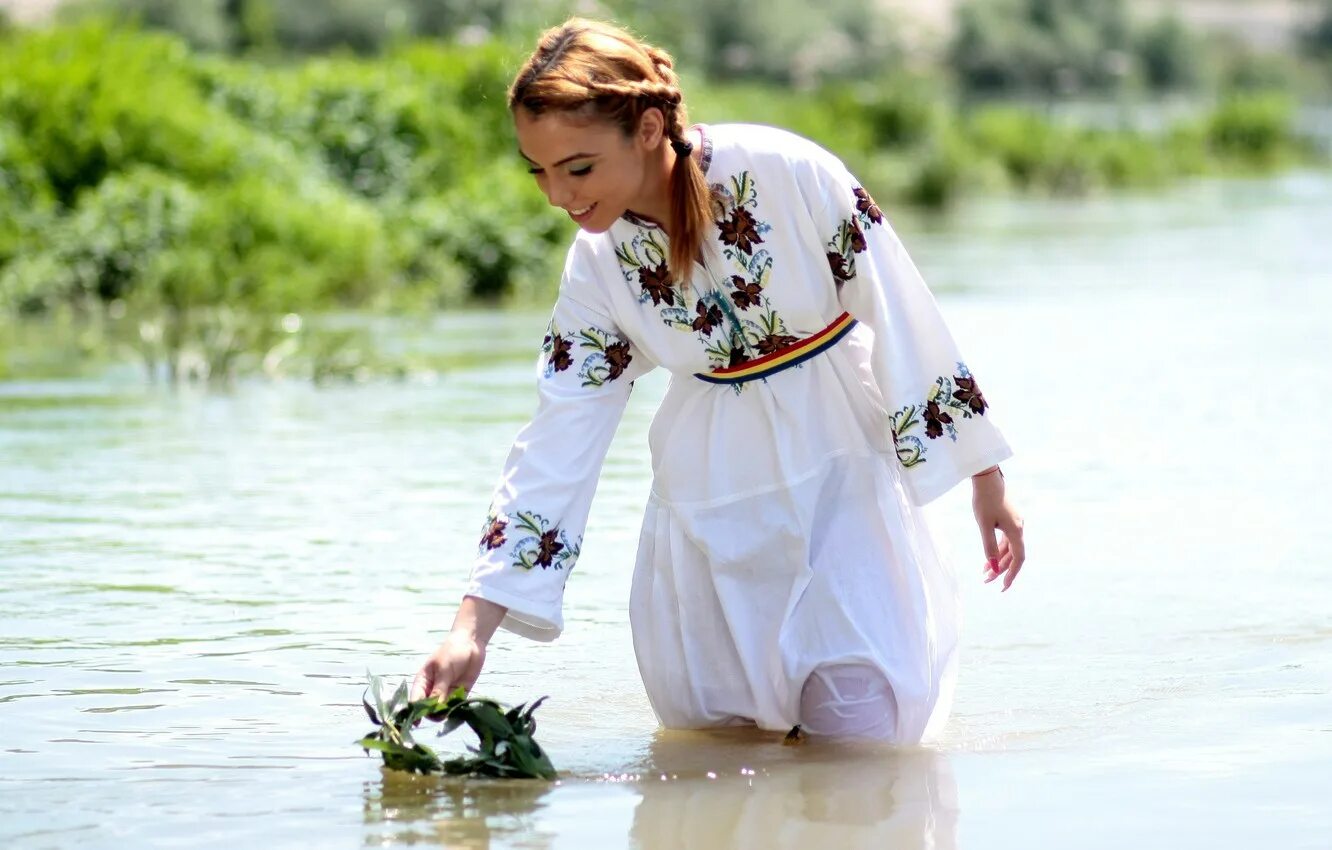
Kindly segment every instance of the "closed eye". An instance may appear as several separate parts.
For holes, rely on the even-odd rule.
[[[577,177],[584,177],[591,173],[593,166],[589,165],[578,169],[569,170],[569,175]],[[528,168],[528,174],[538,175],[544,173],[544,169],[534,168]]]

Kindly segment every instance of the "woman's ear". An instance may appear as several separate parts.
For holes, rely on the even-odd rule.
[[[640,116],[638,125],[637,140],[645,150],[651,151],[659,147],[664,139],[666,131],[665,116],[658,107],[648,107]]]

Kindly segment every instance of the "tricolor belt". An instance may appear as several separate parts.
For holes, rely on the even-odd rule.
[[[706,382],[718,384],[739,384],[758,379],[766,378],[814,357],[834,345],[856,325],[856,320],[848,313],[844,313],[824,329],[806,338],[757,359],[705,373],[694,373],[696,377]]]

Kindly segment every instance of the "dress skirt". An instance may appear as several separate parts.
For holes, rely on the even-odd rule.
[[[892,740],[909,745],[934,736],[946,721],[955,682],[960,613],[957,575],[940,556],[923,515],[904,489],[889,420],[870,368],[870,340],[858,327],[834,347],[792,369],[735,387],[674,375],[649,433],[654,480],[643,523],[631,591],[630,616],[635,652],[649,699],[664,727],[695,728],[753,723],[761,728],[784,731],[801,722],[801,691],[814,670],[849,664],[878,671],[891,687],[897,705]]]

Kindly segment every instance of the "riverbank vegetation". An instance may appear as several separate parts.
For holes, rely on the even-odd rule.
[[[318,316],[349,310],[419,315],[468,305],[542,302],[552,292],[573,225],[545,202],[516,156],[504,100],[505,87],[536,31],[507,3],[484,4],[426,26],[422,11],[439,5],[399,3],[379,36],[361,41],[299,29],[316,17],[282,17],[301,5],[201,1],[183,18],[180,3],[140,1],[137,19],[176,31],[146,30],[103,16],[46,28],[0,32],[0,308],[12,339],[15,316],[80,329],[81,347],[134,352],[152,374],[222,377],[259,369],[324,377],[362,372],[371,356],[347,358],[349,330],[332,331]],[[744,37],[722,50],[712,29],[670,32],[680,22],[642,14],[644,31],[678,45],[694,120],[770,122],[809,136],[840,154],[884,202],[941,208],[970,195],[1000,191],[1080,194],[1121,187],[1159,186],[1182,177],[1273,169],[1316,158],[1293,129],[1297,102],[1289,91],[1242,87],[1202,98],[1188,116],[1149,130],[1126,119],[1132,104],[1114,103],[1109,121],[1071,121],[1047,98],[1013,98],[1059,82],[1059,74],[1022,72],[1020,85],[991,85],[1005,100],[978,99],[983,62],[958,73],[977,77],[965,86],[909,63],[888,43],[849,40],[843,61],[765,66],[754,58],[765,41],[754,20],[727,24]],[[970,52],[1000,68],[1003,39],[994,36]],[[856,3],[850,2],[823,35],[854,32]],[[25,369],[0,343],[0,376]],[[353,18],[377,3],[331,4]],[[995,29],[983,22],[961,26],[959,39]],[[381,32],[343,21],[346,32]],[[1106,82],[1088,74],[1078,90]]]

